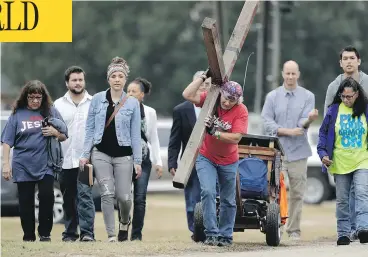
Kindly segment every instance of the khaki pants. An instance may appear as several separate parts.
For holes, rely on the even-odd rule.
[[[289,217],[286,226],[286,231],[289,235],[295,232],[299,234],[301,233],[300,225],[301,221],[303,202],[304,193],[306,188],[307,176],[307,159],[301,159],[301,160],[289,162],[285,161],[283,163],[282,172],[288,177],[289,181],[289,196],[288,211]]]

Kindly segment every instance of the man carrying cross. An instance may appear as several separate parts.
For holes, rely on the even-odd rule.
[[[243,91],[240,85],[233,81],[227,81],[220,86],[220,96],[213,116],[209,116],[205,119],[206,133],[196,161],[196,167],[201,189],[201,197],[203,213],[203,220],[206,237],[205,244],[215,246],[227,246],[232,244],[233,236],[233,231],[236,213],[236,177],[239,157],[238,152],[238,143],[243,135],[247,133],[248,121],[248,112],[246,106],[242,104],[243,98]],[[202,108],[208,92],[198,92],[199,87],[211,74],[208,69],[206,72],[187,86],[183,93],[183,97],[197,106]],[[219,224],[217,224],[216,205],[216,178],[218,178],[220,194],[220,205]]]

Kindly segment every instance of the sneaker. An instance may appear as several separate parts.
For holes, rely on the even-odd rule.
[[[130,222],[130,220],[128,224],[119,223],[119,227],[118,240],[120,242],[127,241],[128,239],[128,233]]]
[[[36,235],[34,234],[32,235],[23,236],[23,241],[26,242],[32,242],[36,241]]]
[[[137,234],[139,233],[133,234],[132,232],[131,237],[131,239],[129,240],[134,241],[142,241],[142,234]]]
[[[51,242],[51,240],[50,236],[39,236],[40,240],[40,242]]]
[[[296,232],[293,232],[289,234],[289,239],[294,240],[292,241],[296,241],[300,240],[300,234]]]
[[[368,243],[368,230],[361,230],[360,232],[359,230],[358,237],[359,239],[361,244],[366,243]]]
[[[115,236],[112,236],[108,238],[108,242],[116,242],[117,241]]]
[[[231,246],[232,244],[232,240],[228,238],[220,237],[218,241],[218,246],[223,247]]]
[[[219,242],[218,243],[218,238],[214,236],[208,236],[204,242],[205,245],[212,246],[218,246]]]
[[[339,237],[337,241],[337,245],[349,245],[350,243],[350,238],[347,236],[343,236]]]
[[[82,242],[95,242],[95,239],[92,237],[88,235],[84,235],[80,240]]]
[[[119,230],[118,237],[118,241],[120,242],[127,241],[128,239],[128,231],[124,230]]]

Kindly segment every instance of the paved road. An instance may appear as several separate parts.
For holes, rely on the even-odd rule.
[[[180,255],[175,255],[177,257],[215,257],[219,256],[234,257],[284,257],[286,256],[311,257],[361,257],[368,256],[368,244],[360,244],[359,242],[355,242],[348,246],[341,246],[337,247],[334,243],[324,243],[316,245],[312,244],[307,246],[291,246],[280,248],[272,248],[265,250],[254,251],[240,252],[226,252],[216,253],[212,252],[208,253],[195,253]],[[166,255],[154,256],[157,257],[169,257]],[[172,257],[173,255],[169,255]]]

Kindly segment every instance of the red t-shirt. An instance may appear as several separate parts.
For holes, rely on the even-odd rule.
[[[199,151],[201,154],[213,162],[220,165],[228,165],[234,163],[239,160],[238,149],[238,144],[227,143],[216,138],[206,133],[204,139]],[[219,106],[217,107],[218,119],[217,123],[220,127],[222,131],[230,133],[237,133],[246,134],[248,126],[248,112],[247,107],[243,104],[238,104],[233,107],[229,110],[224,110]],[[203,92],[200,96],[200,103],[196,106],[202,107],[207,96],[207,92]]]

